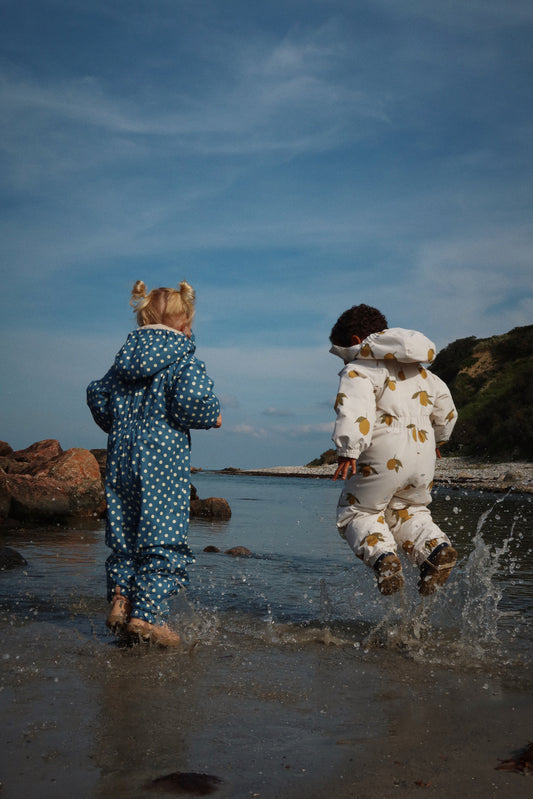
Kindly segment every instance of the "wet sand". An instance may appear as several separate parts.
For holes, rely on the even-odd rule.
[[[31,603],[25,611],[29,618],[2,615],[2,647],[0,769],[3,797],[151,797],[156,791],[151,781],[176,772],[195,772],[219,778],[213,796],[237,799],[252,797],[293,799],[449,796],[530,798],[533,777],[495,768],[533,738],[533,676],[529,664],[502,665],[498,658],[477,668],[471,662],[442,664],[442,647],[449,651],[450,641],[438,643],[433,664],[428,641],[420,663],[415,648],[352,645],[326,630],[278,630],[272,638],[250,636],[245,619],[221,640],[198,633],[202,621],[190,617],[184,629],[184,645],[179,651],[117,646],[102,626],[106,605],[96,601],[86,606],[40,608],[33,622]],[[373,631],[357,630],[358,638]],[[174,790],[171,795],[192,795]]]

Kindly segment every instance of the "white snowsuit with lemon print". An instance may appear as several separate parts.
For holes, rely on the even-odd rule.
[[[348,348],[333,346],[330,350],[348,363],[340,374],[340,384],[335,405],[337,416],[333,437],[339,456],[357,460],[357,473],[346,480],[337,508],[337,527],[357,556],[371,567],[382,554],[401,549],[412,564],[420,566],[435,547],[450,540],[432,520],[428,507],[435,468],[435,447],[448,440],[456,421],[457,414],[449,389],[442,380],[421,365],[432,362],[436,354],[434,343],[418,332],[395,327],[368,336],[362,344]]]

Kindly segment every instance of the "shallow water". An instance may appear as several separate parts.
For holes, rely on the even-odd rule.
[[[178,771],[216,775],[216,796],[304,797],[342,794],[358,772],[357,797],[394,794],[397,788],[418,790],[416,776],[440,791],[450,790],[450,775],[441,758],[454,758],[455,779],[465,767],[477,775],[468,795],[527,795],[531,785],[525,776],[494,770],[499,761],[527,742],[531,705],[533,633],[533,504],[528,497],[438,490],[433,505],[433,517],[447,531],[459,551],[460,561],[444,591],[422,601],[416,590],[417,571],[407,567],[404,594],[383,598],[376,590],[373,575],[354,557],[333,524],[339,486],[328,480],[227,476],[202,473],[193,476],[200,497],[225,496],[233,511],[229,522],[191,521],[190,544],[197,557],[188,591],[173,603],[172,617],[185,642],[177,653],[118,646],[106,629],[103,524],[98,521],[71,526],[9,531],[4,542],[25,555],[27,567],[0,574],[0,626],[2,633],[0,704],[6,722],[2,731],[0,776],[4,796],[152,796],[154,779]],[[232,558],[223,551],[239,544],[251,549],[252,558]],[[387,768],[377,769],[375,751],[388,751]],[[423,744],[427,753],[424,758],[409,755]],[[204,553],[207,545],[217,545],[221,553]]]

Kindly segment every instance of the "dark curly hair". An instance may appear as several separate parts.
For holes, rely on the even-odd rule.
[[[352,346],[352,337],[356,334],[362,341],[372,333],[380,332],[388,327],[386,317],[377,309],[364,304],[360,304],[352,307],[341,314],[331,331],[330,336],[330,342],[338,346],[347,347]]]

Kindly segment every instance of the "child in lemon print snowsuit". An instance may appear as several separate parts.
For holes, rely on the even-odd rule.
[[[449,389],[443,381],[424,367],[436,356],[435,345],[420,332],[398,328],[387,328],[386,318],[376,309],[361,304],[350,309],[339,318],[331,333],[332,351],[344,360],[335,407],[337,415],[333,437],[339,462],[334,479],[341,476],[345,483],[337,508],[337,526],[357,556],[375,570],[380,591],[385,594],[392,594],[403,585],[399,549],[413,565],[420,567],[419,593],[429,594],[446,581],[457,555],[445,533],[433,522],[429,509],[437,446],[447,441],[455,424],[457,415]]]

